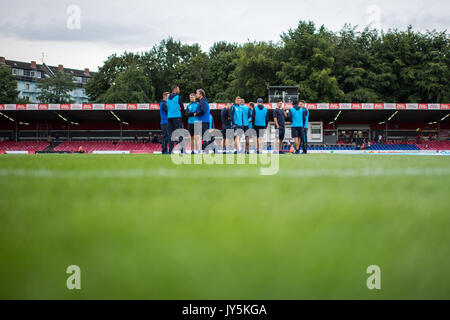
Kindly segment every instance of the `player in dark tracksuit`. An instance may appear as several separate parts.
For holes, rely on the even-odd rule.
[[[221,114],[222,130],[221,129],[223,140],[223,151],[226,151],[228,143],[229,142],[226,137],[226,131],[232,129],[231,112],[231,103],[228,103],[225,108],[221,109]]]
[[[241,102],[240,108],[241,106],[242,113],[243,119],[242,117],[242,122],[244,133],[247,132],[251,125],[252,117],[251,112],[251,108],[245,104],[245,99],[241,98]],[[249,151],[249,137],[245,135],[245,151],[248,155]]]
[[[205,96],[205,91],[202,89],[197,89],[196,93],[196,97],[198,101],[198,111],[193,115],[196,117],[202,122],[202,138],[201,136],[202,143],[202,147],[203,151],[206,146],[206,144],[204,140],[204,136],[205,132],[209,129],[210,123],[210,111],[209,102]]]
[[[281,99],[280,98],[277,102],[276,108],[274,111],[273,115],[275,124],[275,128],[278,129],[279,133],[279,144],[275,151],[279,151],[280,155],[281,154],[285,153],[282,151],[284,136],[285,138],[285,121],[286,113],[282,108],[283,103]]]
[[[161,121],[160,121],[162,136],[162,154],[168,154],[167,147],[169,143],[169,150],[173,149],[173,143],[169,137],[167,110],[168,112],[166,100],[169,95],[168,91],[163,94],[163,98],[160,103],[160,113]]]

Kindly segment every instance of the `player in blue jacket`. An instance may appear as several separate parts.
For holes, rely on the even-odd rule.
[[[191,148],[192,152],[201,150],[200,149],[200,136],[195,134],[195,123],[200,121],[199,120],[197,116],[196,118],[194,115],[198,110],[198,104],[196,101],[196,95],[192,92],[189,97],[190,98],[190,102],[188,106],[186,108],[186,116],[188,120],[188,130],[191,137]]]
[[[296,154],[299,154],[300,144],[301,139],[303,130],[303,111],[301,107],[299,105],[297,100],[293,100],[293,106],[289,111],[288,118],[291,122],[291,134],[294,139],[294,143],[295,151]]]
[[[240,144],[240,139],[244,131],[243,124],[243,111],[241,107],[241,97],[237,96],[234,103],[231,108],[231,117],[233,130],[236,132],[234,134],[235,138],[234,143],[234,147],[236,151],[241,151],[239,150]]]
[[[210,121],[210,112],[209,101],[207,100],[205,91],[202,89],[197,89],[196,93],[196,97],[198,101],[198,109],[194,116],[198,117],[199,121],[201,121],[202,125],[202,134],[201,139],[202,143],[202,147],[203,151],[206,146],[206,144],[204,140],[204,136],[205,132],[209,129]]]
[[[167,105],[168,113],[167,111],[168,122],[169,140],[171,141],[172,134],[176,129],[180,129],[184,127],[182,120],[182,112],[184,111],[184,107],[180,93],[180,89],[178,85],[172,85],[172,92],[169,96],[167,100]],[[173,149],[173,143],[170,145],[169,143],[169,153],[172,153]],[[180,137],[178,142],[181,143],[184,138]]]
[[[269,114],[268,109],[264,107],[262,98],[258,98],[257,102],[257,106],[254,108],[253,113],[252,122],[257,135],[257,148],[258,152],[262,152],[263,141],[263,137],[269,121]]]

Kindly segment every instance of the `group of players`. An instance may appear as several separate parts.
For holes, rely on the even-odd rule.
[[[183,112],[187,120],[189,134],[191,138],[191,146],[192,152],[200,152],[210,143],[214,143],[214,138],[209,141],[205,141],[204,136],[207,131],[214,128],[213,118],[210,112],[209,102],[203,89],[199,89],[189,95],[190,102],[185,109],[180,94],[180,88],[174,84],[171,93],[164,91],[160,106],[161,125],[162,135],[162,154],[172,153],[174,146],[171,138],[173,131],[184,128],[182,117]],[[269,112],[263,103],[263,99],[259,98],[256,103],[250,102],[247,106],[244,99],[238,96],[233,104],[229,103],[221,111],[222,133],[222,150],[230,151],[229,144],[230,131],[235,153],[249,153],[249,142],[251,133],[257,136],[257,153],[262,152],[264,135],[269,123]],[[305,105],[305,101],[299,101],[294,100],[290,109],[283,109],[283,100],[279,99],[273,113],[273,118],[275,126],[279,133],[279,141],[274,141],[273,148],[275,152],[283,153],[282,148],[285,135],[286,119],[291,122],[291,135],[294,140],[294,153],[299,154],[302,147],[302,153],[307,154],[307,134],[309,119],[309,112]],[[241,149],[240,140],[245,135],[245,146]]]

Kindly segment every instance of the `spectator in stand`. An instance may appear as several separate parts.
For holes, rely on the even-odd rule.
[[[362,149],[362,148],[364,141],[363,135],[362,131],[360,131],[356,133],[356,131],[355,130],[356,135],[355,142],[356,149],[358,150]]]
[[[377,143],[380,144],[382,143],[383,137],[380,133],[378,136],[378,138]]]
[[[149,136],[148,143],[151,144],[153,140],[153,133],[151,132],[149,132]]]
[[[51,135],[49,135],[47,139],[47,142],[51,145],[49,146],[53,146],[53,139]]]
[[[419,129],[417,130],[417,134],[416,138],[417,140],[417,144],[420,144],[421,142],[421,130]]]

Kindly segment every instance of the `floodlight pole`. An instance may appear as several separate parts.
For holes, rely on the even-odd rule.
[[[440,122],[438,119],[437,124],[437,141],[440,141]]]
[[[68,123],[67,126],[67,138],[70,143],[71,138],[70,140],[70,123]]]
[[[388,139],[388,121],[386,121],[386,130],[385,128],[386,135],[385,133],[386,138],[385,138],[387,143]]]

